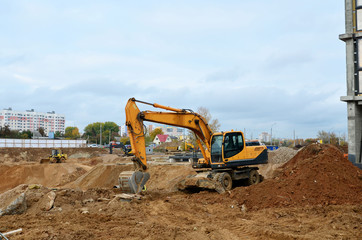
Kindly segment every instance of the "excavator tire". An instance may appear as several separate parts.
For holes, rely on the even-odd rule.
[[[64,163],[65,161],[65,157],[61,157],[58,161],[57,159],[57,163]]]
[[[228,191],[232,189],[232,179],[229,173],[225,172],[221,173],[220,174],[218,177],[218,181],[225,190]]]
[[[257,170],[251,170],[249,176],[248,181],[248,185],[252,185],[260,183],[260,181],[261,179],[259,174]]]

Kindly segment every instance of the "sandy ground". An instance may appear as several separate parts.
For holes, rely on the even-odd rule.
[[[169,163],[166,156],[152,155],[149,169],[151,178],[147,185],[147,191],[136,199],[130,200],[123,200],[116,197],[120,194],[119,190],[113,188],[121,171],[132,169],[130,158],[117,153],[110,155],[103,149],[71,149],[68,154],[71,158],[64,164],[38,164],[39,160],[48,154],[49,149],[0,149],[0,207],[22,193],[26,196],[26,210],[22,213],[14,215],[4,215],[0,217],[0,229],[2,233],[20,228],[24,230],[19,234],[11,235],[8,239],[243,239],[359,239],[362,235],[362,189],[361,172],[344,159],[342,154],[336,148],[326,145],[317,145],[298,152],[286,149],[270,154],[270,163],[260,167],[260,171],[266,178],[262,183],[252,186],[238,185],[229,192],[221,194],[212,191],[188,192],[179,192],[175,187],[176,183],[184,177],[195,172],[188,163]],[[51,209],[47,209],[50,194],[55,195],[54,204]]]

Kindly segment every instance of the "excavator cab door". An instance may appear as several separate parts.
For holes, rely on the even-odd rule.
[[[218,167],[219,168],[224,167],[226,163],[231,159],[228,158],[231,158],[241,152],[244,148],[244,140],[243,136],[241,132],[227,132],[227,133],[215,135],[212,137],[211,144],[211,164]]]
[[[225,134],[224,143],[224,159],[227,159],[234,156],[242,151],[244,147],[243,137],[241,133],[242,132],[231,132]]]
[[[223,160],[222,156],[223,140],[223,135],[221,134],[219,135],[215,135],[212,137],[211,144],[211,162],[214,163],[221,163]]]

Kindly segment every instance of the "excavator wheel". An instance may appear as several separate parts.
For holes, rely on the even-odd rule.
[[[248,185],[252,185],[257,184],[260,182],[260,176],[257,170],[251,170],[250,173],[248,180]]]
[[[228,191],[232,189],[232,179],[229,173],[225,172],[221,173],[218,175],[218,181],[225,190]]]
[[[64,163],[65,161],[65,157],[62,157],[58,160],[56,161],[59,163]]]

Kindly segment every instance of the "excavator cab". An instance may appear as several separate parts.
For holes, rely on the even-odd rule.
[[[212,169],[217,169],[234,168],[247,165],[263,164],[267,163],[268,158],[267,155],[267,150],[265,146],[246,146],[245,140],[242,132],[234,131],[230,131],[232,132],[216,133],[212,136],[211,143],[211,154],[210,164]]]

